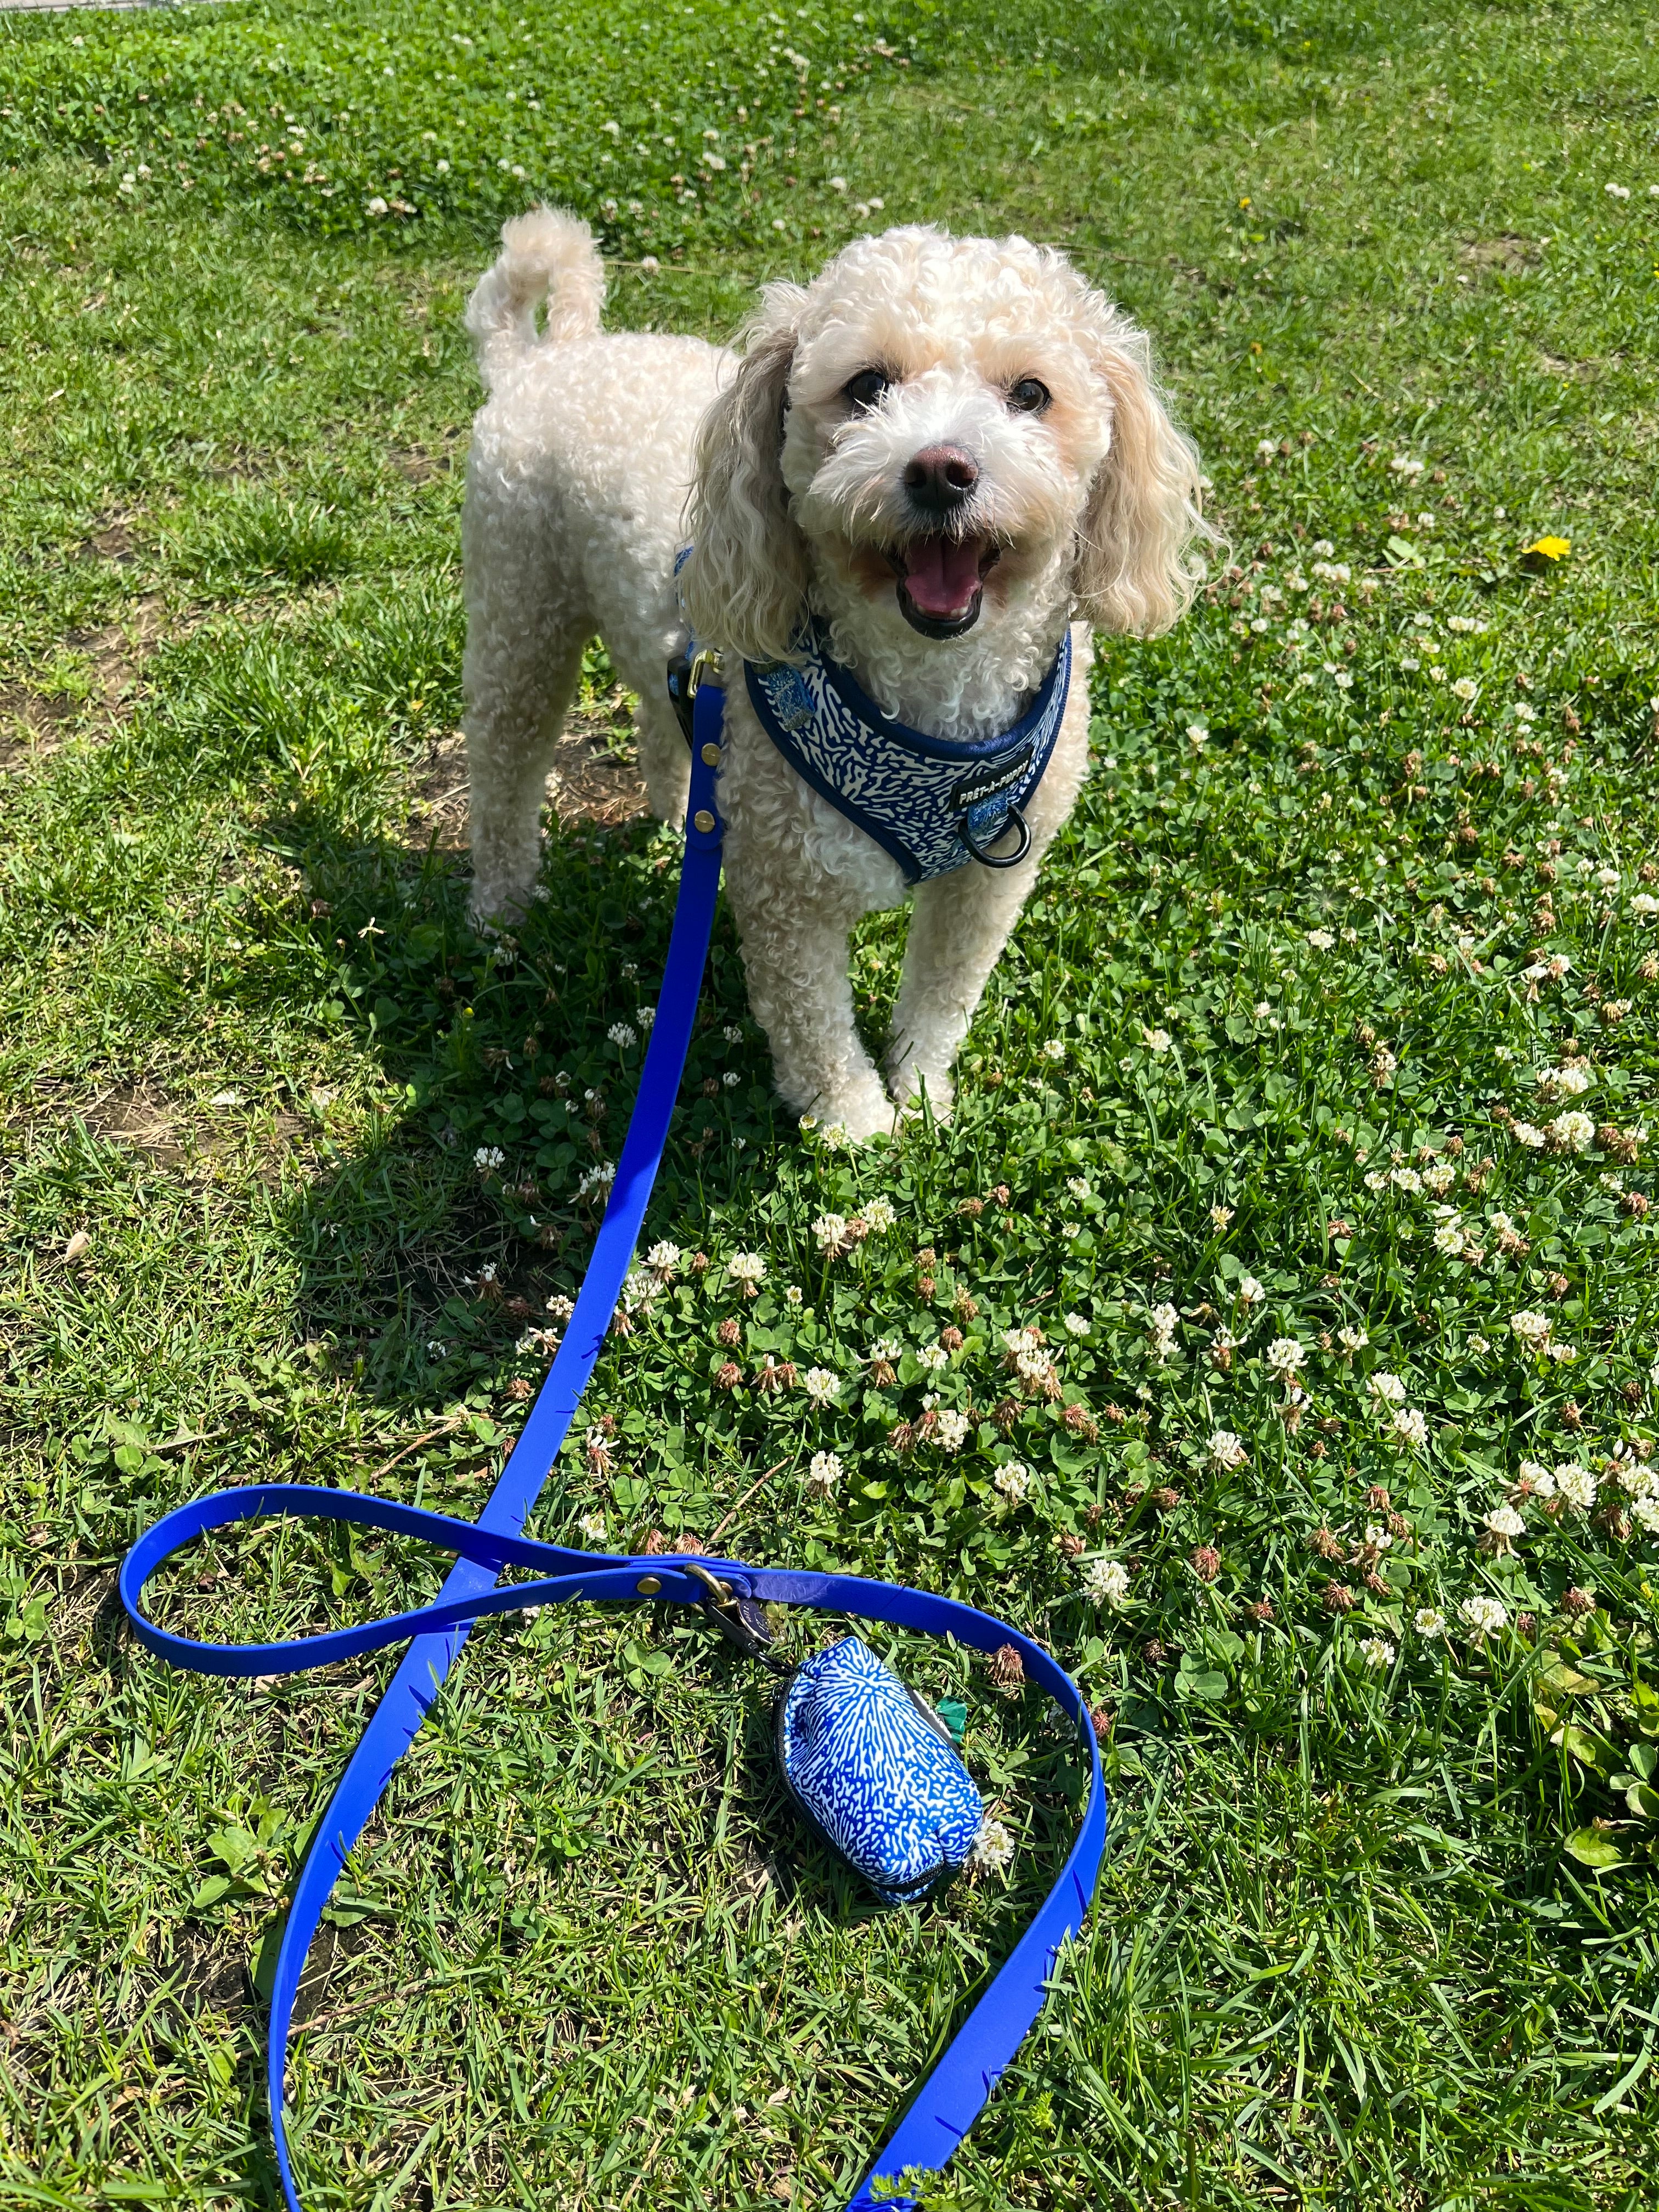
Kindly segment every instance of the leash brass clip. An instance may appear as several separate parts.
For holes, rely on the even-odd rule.
[[[692,1559],[679,1562],[680,1570],[704,1587],[704,1595],[699,1601],[700,1608],[715,1627],[745,1655],[782,1674],[789,1671],[775,1652],[773,1633],[763,1607],[754,1598],[737,1591]]]

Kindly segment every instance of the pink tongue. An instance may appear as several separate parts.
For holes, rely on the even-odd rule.
[[[965,611],[979,586],[981,546],[976,538],[957,543],[939,538],[915,541],[905,549],[907,588],[914,605],[930,617],[951,617]]]

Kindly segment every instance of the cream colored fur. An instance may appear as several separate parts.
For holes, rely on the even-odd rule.
[[[950,1111],[952,1065],[986,981],[1086,774],[1091,626],[1150,635],[1177,619],[1194,586],[1187,549],[1199,532],[1196,455],[1170,421],[1152,378],[1147,339],[1053,250],[909,227],[853,243],[809,287],[769,286],[741,360],[696,339],[600,332],[604,271],[585,224],[545,208],[506,226],[502,254],[476,289],[466,315],[490,397],[475,422],[464,526],[469,618],[465,672],[476,916],[487,922],[522,915],[535,892],[547,764],[590,637],[600,634],[623,681],[639,695],[640,756],[653,811],[677,819],[685,805],[686,753],[663,684],[690,625],[727,660],[726,758],[720,781],[727,887],[740,933],[752,1009],[767,1032],[781,1096],[860,1139],[887,1128],[924,1088],[936,1114]],[[798,778],[757,724],[736,664],[784,655],[809,610],[827,622],[835,653],[890,714],[938,737],[981,738],[1018,720],[1071,624],[1076,670],[1057,748],[1028,813],[1032,849],[1016,870],[967,866],[918,888],[884,1082],[857,1036],[848,970],[848,933],[863,913],[901,903],[907,888],[893,860]],[[946,442],[977,465],[970,530],[988,547],[980,617],[963,636],[929,638],[905,621],[886,550],[917,528],[903,474],[915,454]],[[873,366],[892,379],[878,404],[857,407],[844,394],[848,380]],[[1031,377],[1050,395],[1041,414],[1016,410],[1009,393]],[[696,546],[676,593],[672,558],[688,539]]]

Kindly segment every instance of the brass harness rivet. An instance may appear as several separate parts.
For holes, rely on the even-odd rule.
[[[647,1575],[640,1579],[636,1586],[638,1594],[646,1596],[653,1596],[660,1592],[662,1586],[660,1579],[653,1575]]]
[[[718,767],[722,758],[722,749],[718,744],[709,743],[704,744],[702,750],[702,759],[704,764],[713,767]]]
[[[693,818],[695,827],[699,832],[705,833],[712,832],[715,825],[714,815],[707,809],[697,811]]]

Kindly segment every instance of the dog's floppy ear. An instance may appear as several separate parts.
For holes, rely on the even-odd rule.
[[[1200,464],[1195,448],[1172,422],[1153,380],[1148,337],[1097,294],[1092,296],[1089,346],[1094,368],[1110,394],[1110,447],[1096,472],[1079,529],[1073,592],[1079,615],[1099,629],[1150,636],[1170,628],[1186,609],[1205,570],[1188,557],[1193,538],[1217,538],[1200,513]]]
[[[798,318],[804,293],[797,285],[769,284],[763,308],[750,330],[747,350],[730,383],[704,416],[697,434],[694,481],[687,505],[687,526],[693,549],[679,578],[682,604],[696,639],[720,650],[756,661],[776,660],[787,653],[801,617],[808,580],[805,548],[791,519],[780,462],[787,382],[795,351]]]

